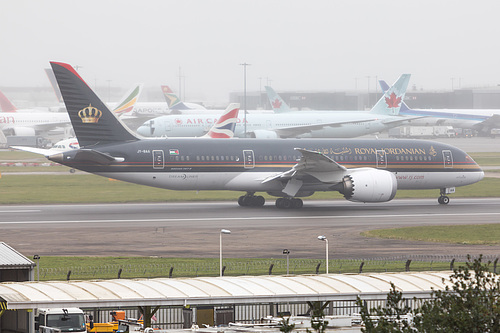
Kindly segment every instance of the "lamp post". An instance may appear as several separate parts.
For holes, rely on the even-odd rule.
[[[246,118],[247,112],[246,93],[246,69],[250,64],[246,63],[239,64],[244,67],[244,136],[246,139],[247,135],[247,123]]]
[[[287,275],[289,275],[289,257],[290,251],[288,249],[284,249],[283,252],[284,255],[286,255],[287,265]]]
[[[229,230],[225,229],[221,229],[220,234],[220,276],[224,275],[223,274],[222,269],[222,236],[224,234],[229,234],[232,232]]]
[[[330,273],[329,272],[328,255],[328,239],[323,235],[316,237],[321,241],[325,241],[326,245],[326,274]]]
[[[37,280],[39,283],[39,264],[40,256],[38,255],[34,255],[33,258],[35,260],[37,260]]]

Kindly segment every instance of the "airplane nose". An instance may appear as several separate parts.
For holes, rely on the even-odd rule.
[[[137,129],[137,133],[143,136],[148,137],[153,136],[154,134],[155,129],[154,122],[153,120],[147,122],[142,125]]]

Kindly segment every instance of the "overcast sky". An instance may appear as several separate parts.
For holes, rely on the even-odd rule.
[[[61,61],[80,66],[79,73],[91,86],[108,84],[128,88],[136,82],[143,82],[148,86],[167,84],[177,91],[179,87],[179,66],[185,78],[186,99],[200,101],[226,101],[230,92],[243,90],[243,63],[247,62],[247,90],[259,90],[268,80],[277,91],[302,90],[354,90],[357,83],[358,90],[375,89],[375,75],[392,83],[402,73],[412,73],[411,85],[428,90],[449,89],[453,86],[474,87],[500,84],[500,0],[475,1],[453,0],[344,0],[298,0],[144,0],[140,1],[122,0],[0,0],[0,87],[49,85],[43,69],[49,66],[49,61]]]

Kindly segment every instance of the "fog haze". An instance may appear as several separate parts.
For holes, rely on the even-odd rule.
[[[179,67],[185,79],[183,83],[186,100],[225,102],[229,99],[229,92],[243,90],[243,62],[251,64],[247,69],[247,91],[257,91],[268,82],[278,91],[293,90],[375,90],[375,76],[393,83],[401,73],[412,73],[411,85],[424,90],[448,90],[460,87],[495,86],[500,83],[500,44],[498,36],[500,29],[500,1],[449,1],[356,0],[346,1],[318,0],[307,1],[287,0],[195,0],[167,1],[163,0],[133,1],[88,0],[84,1],[53,0],[37,1],[22,0],[10,1],[0,1],[0,87],[49,85],[43,69],[49,67],[49,61],[61,61],[80,66],[79,73],[91,85],[109,85],[127,88],[137,82],[143,82],[148,86],[167,84],[179,91]]]

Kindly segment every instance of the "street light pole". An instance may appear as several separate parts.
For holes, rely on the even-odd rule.
[[[287,260],[287,275],[289,275],[289,257],[290,251],[288,249],[284,249],[283,252],[284,255],[285,253]]]
[[[220,274],[221,278],[223,274],[222,257],[222,235],[225,234],[229,234],[232,232],[229,230],[225,229],[221,229],[220,234]]]
[[[34,255],[33,259],[36,260],[37,260],[37,280],[39,283],[39,264],[40,256],[38,255]]]
[[[327,240],[326,236],[322,235],[323,236],[318,236],[318,240],[325,241],[326,245],[326,274],[330,273],[329,272],[329,265],[328,260],[329,262],[328,253],[328,238]]]
[[[246,139],[247,135],[247,124],[246,117],[247,113],[246,90],[246,67],[251,65],[245,62],[246,63],[239,64],[242,65],[244,68],[244,136]]]

